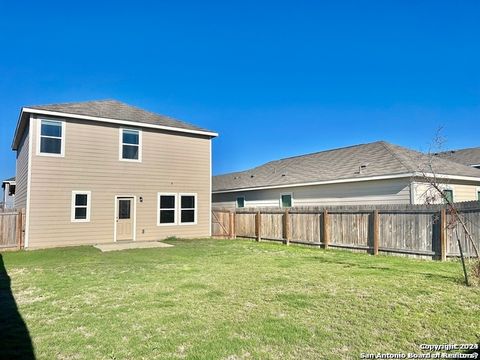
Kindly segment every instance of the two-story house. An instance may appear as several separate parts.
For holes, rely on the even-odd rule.
[[[23,107],[20,114],[12,146],[17,153],[17,164],[15,206],[26,210],[25,231],[25,248],[36,248],[104,243],[120,241],[155,241],[171,236],[186,237],[210,236],[211,196],[211,140],[219,134],[178,120],[150,112],[113,100]]]

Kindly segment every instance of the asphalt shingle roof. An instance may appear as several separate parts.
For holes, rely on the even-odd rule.
[[[457,162],[466,165],[471,166],[476,165],[480,165],[480,146],[475,148],[470,148],[455,150],[447,151],[436,154],[445,159]]]
[[[203,131],[210,132],[210,131],[194,125],[167,116],[154,113],[126,104],[116,100],[98,100],[96,101],[66,103],[43,105],[26,106],[27,108],[39,110],[53,111],[58,112],[72,114],[98,117],[118,120],[131,121],[148,124],[165,126],[189,130]]]
[[[213,191],[231,190],[282,185],[292,185],[313,182],[363,178],[367,177],[413,173],[419,171],[428,172],[430,163],[437,174],[477,177],[480,181],[480,170],[476,169],[438,157],[432,158],[422,153],[382,141],[370,143],[358,145],[272,161],[249,170],[222,175],[214,176],[212,182]],[[361,169],[362,165],[366,166]]]

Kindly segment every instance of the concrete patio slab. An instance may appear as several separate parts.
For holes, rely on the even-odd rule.
[[[164,248],[171,247],[175,246],[157,241],[144,242],[140,242],[134,241],[136,242],[120,242],[105,244],[98,244],[93,246],[103,252],[114,251],[126,250],[133,249],[156,248]]]

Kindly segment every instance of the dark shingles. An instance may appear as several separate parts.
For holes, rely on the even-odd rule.
[[[57,112],[113,119],[118,120],[131,121],[148,124],[165,126],[182,129],[209,132],[209,130],[166,116],[147,111],[115,100],[100,100],[98,101],[93,101],[69,103],[27,106],[27,108],[39,110],[53,111]]]
[[[442,152],[437,154],[438,156],[448,160],[454,161],[466,165],[471,166],[476,165],[480,165],[480,146],[475,148],[469,148]]]

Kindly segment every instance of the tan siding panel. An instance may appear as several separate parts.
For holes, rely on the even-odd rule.
[[[114,235],[115,211],[115,195],[133,195],[137,196],[136,207],[136,241],[142,241],[163,239],[169,236],[188,237],[209,236],[210,174],[210,140],[202,137],[186,135],[179,135],[148,129],[142,130],[142,163],[119,161],[119,127],[86,121],[68,121],[65,125],[65,157],[51,157],[34,155],[32,164],[30,236],[30,248],[112,242]],[[197,193],[197,225],[157,226],[157,192],[190,193]],[[73,190],[91,191],[91,221],[86,223],[71,223],[71,194]],[[36,140],[34,136],[33,151],[36,155]]]
[[[390,180],[385,180],[358,182],[353,183],[333,184],[286,188],[251,191],[246,191],[235,193],[213,194],[213,207],[235,208],[235,200],[237,196],[245,196],[245,203],[246,207],[279,207],[280,193],[293,193],[293,200],[294,206],[348,205],[363,204],[406,204],[410,203],[410,198],[409,179],[394,179]]]

